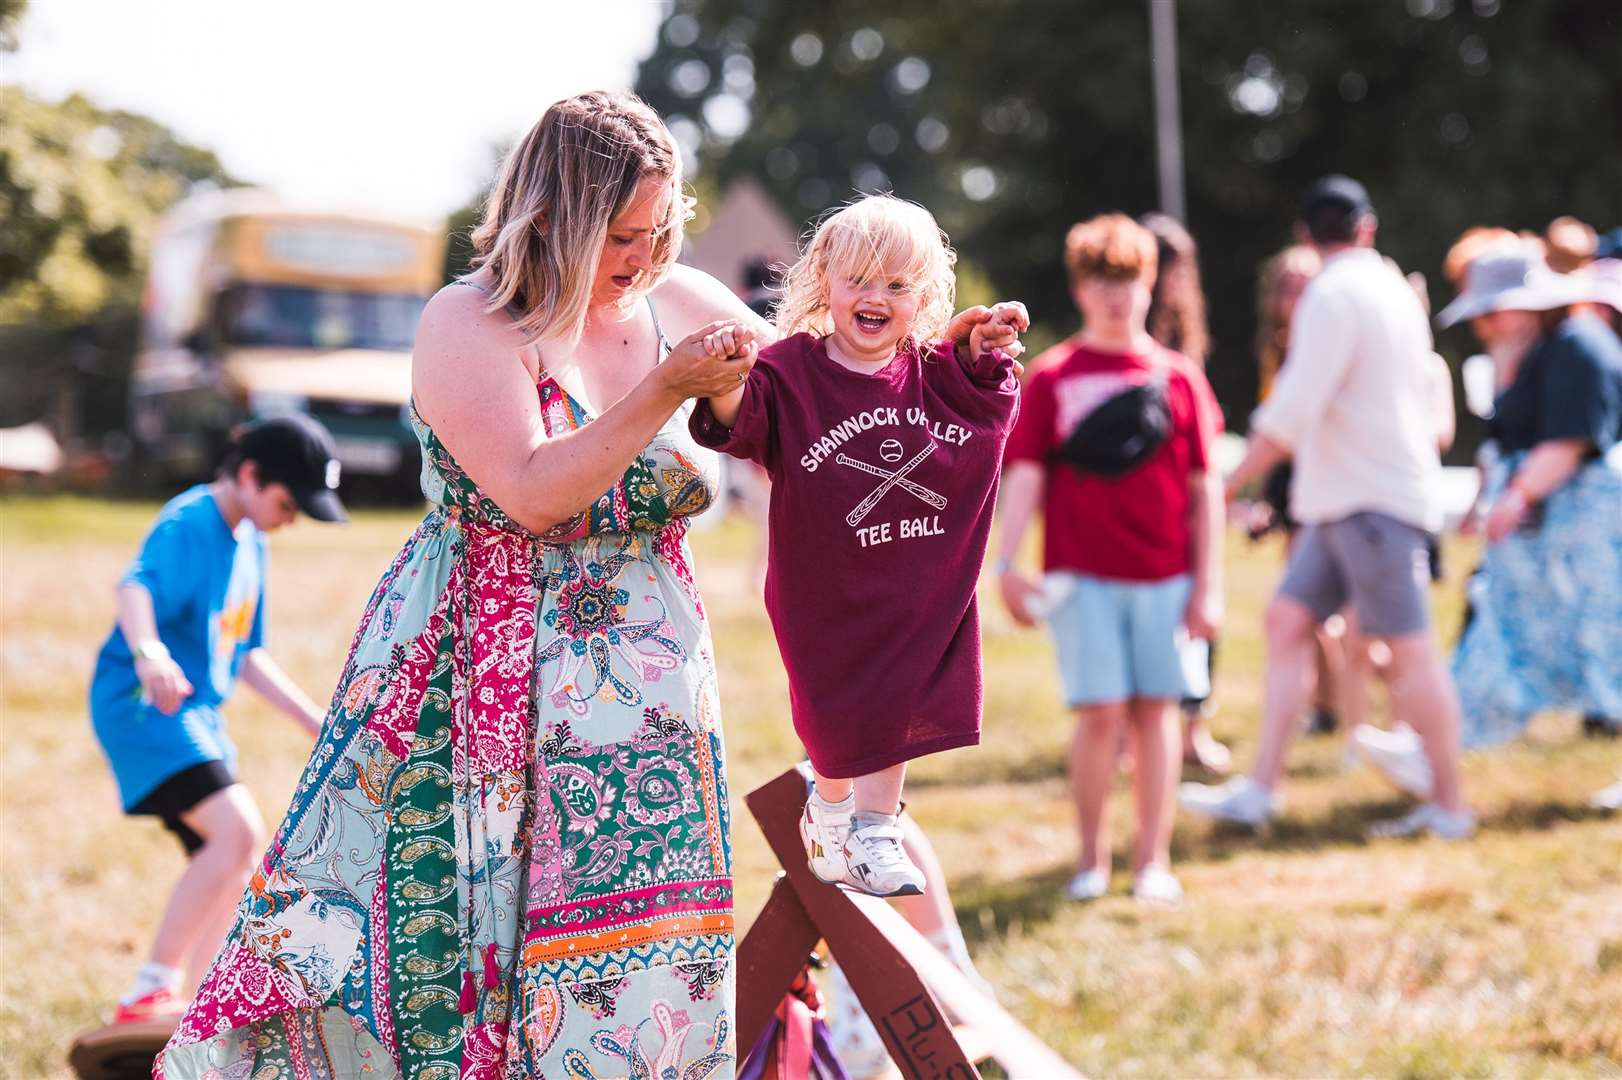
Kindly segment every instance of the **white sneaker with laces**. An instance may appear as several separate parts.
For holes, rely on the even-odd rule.
[[[1133,896],[1142,902],[1175,907],[1182,902],[1184,894],[1179,881],[1165,866],[1155,863],[1144,867],[1135,877],[1132,889]]]
[[[1095,867],[1077,872],[1068,883],[1066,893],[1071,900],[1080,901],[1090,901],[1104,896],[1108,892],[1110,874],[1107,869]]]
[[[1352,733],[1352,745],[1356,747],[1358,755],[1400,789],[1421,799],[1429,798],[1433,785],[1431,768],[1418,735],[1410,728],[1387,730],[1361,723]]]
[[[898,825],[865,823],[855,821],[842,849],[848,870],[845,882],[862,892],[881,897],[923,894],[925,885],[923,874],[907,855],[902,845],[903,832]]]
[[[826,884],[846,883],[848,874],[843,847],[851,829],[851,815],[854,809],[854,797],[849,798],[840,804],[827,803],[813,793],[807,800],[799,824],[809,866],[814,876]]]
[[[1467,811],[1449,811],[1427,801],[1402,817],[1373,824],[1368,831],[1371,838],[1398,838],[1428,833],[1440,839],[1451,841],[1467,839],[1475,833],[1476,819]]]
[[[1220,785],[1184,783],[1179,786],[1178,803],[1185,809],[1221,820],[1255,827],[1265,824],[1281,810],[1282,800],[1247,776],[1238,776]]]

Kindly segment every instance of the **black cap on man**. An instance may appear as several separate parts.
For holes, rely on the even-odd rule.
[[[1334,174],[1320,178],[1309,187],[1301,202],[1301,220],[1313,242],[1322,245],[1351,243],[1355,238],[1359,224],[1374,213],[1367,191],[1361,183],[1344,175]]]

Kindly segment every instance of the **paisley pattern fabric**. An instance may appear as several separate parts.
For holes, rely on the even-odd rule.
[[[318,743],[214,965],[153,1071],[168,1080],[374,1078],[662,1077],[698,1080],[733,1074],[733,917],[727,793],[711,638],[692,574],[685,520],[709,507],[718,486],[718,460],[688,438],[686,409],[666,425],[607,493],[542,537],[526,533],[481,492],[415,412],[429,512],[377,586],[362,618]],[[577,430],[591,418],[549,377],[537,387],[548,434]]]
[[[1452,664],[1462,708],[1462,744],[1466,749],[1494,745],[1518,736],[1537,711],[1568,708],[1609,717],[1622,717],[1622,450],[1613,450],[1609,456],[1586,465],[1542,503],[1539,523],[1488,546],[1467,590],[1473,612]],[[1498,461],[1488,473],[1482,505],[1496,498],[1525,456],[1523,452]]]

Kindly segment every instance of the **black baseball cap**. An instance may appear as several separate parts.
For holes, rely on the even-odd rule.
[[[345,522],[348,516],[337,492],[341,471],[332,437],[322,424],[306,414],[289,414],[254,422],[238,438],[238,451],[242,460],[255,462],[261,484],[283,483],[301,510],[315,520],[329,522]]]
[[[1303,219],[1310,219],[1316,211],[1326,208],[1334,208],[1355,219],[1374,212],[1366,189],[1361,183],[1345,175],[1333,174],[1318,179],[1310,186],[1302,199],[1301,210]]]

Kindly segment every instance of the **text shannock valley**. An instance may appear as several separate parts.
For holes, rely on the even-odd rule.
[[[860,412],[835,425],[816,441],[800,459],[800,464],[808,473],[815,472],[822,462],[834,455],[839,447],[862,432],[881,427],[903,427],[902,410],[894,407],[881,407]],[[930,420],[922,408],[910,407],[905,410],[905,425],[926,427],[936,440],[962,446],[974,433],[955,424],[944,424]]]

